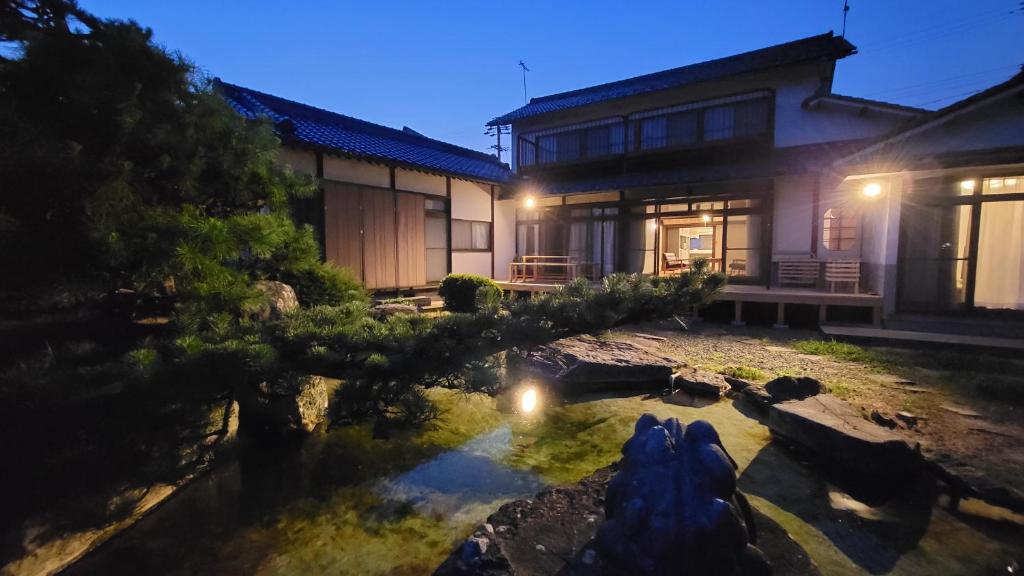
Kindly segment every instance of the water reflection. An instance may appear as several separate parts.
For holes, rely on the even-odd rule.
[[[506,423],[493,431],[476,437],[457,449],[445,452],[403,474],[378,482],[376,489],[381,496],[389,500],[409,503],[420,513],[445,516],[459,522],[467,519],[479,521],[480,504],[492,505],[496,502],[502,502],[532,495],[544,487],[544,482],[534,474],[509,468],[500,462],[512,450],[513,432]]]
[[[526,414],[531,414],[537,409],[538,393],[536,387],[531,386],[528,387],[522,392],[520,400],[520,407],[522,412]]]

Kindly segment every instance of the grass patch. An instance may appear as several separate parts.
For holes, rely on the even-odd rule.
[[[759,369],[746,366],[727,366],[717,371],[719,374],[749,381],[761,381],[767,379],[767,375]]]
[[[882,371],[891,369],[891,362],[883,354],[852,344],[830,340],[805,339],[792,342],[791,346],[801,353],[829,357],[839,360],[861,363],[875,370]]]
[[[853,393],[853,388],[849,383],[843,382],[828,382],[826,386],[830,394],[842,399],[847,398]]]

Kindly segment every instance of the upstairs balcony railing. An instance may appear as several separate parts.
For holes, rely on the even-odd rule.
[[[517,140],[518,167],[524,169],[605,159],[618,156],[700,147],[754,140],[771,141],[773,132],[773,94],[767,90],[687,104],[576,125],[523,134]]]

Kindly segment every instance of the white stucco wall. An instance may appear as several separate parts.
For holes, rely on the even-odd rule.
[[[389,188],[391,183],[389,170],[386,166],[378,165],[351,159],[324,155],[324,178],[331,180]]]
[[[842,140],[860,139],[882,135],[896,128],[907,121],[907,117],[868,109],[862,114],[855,107],[825,105],[812,109],[804,109],[801,104],[816,91],[818,79],[810,76],[800,77],[791,75],[787,82],[779,82],[776,86],[775,129],[775,147],[784,147]]]
[[[491,276],[491,252],[462,252],[454,251],[452,254],[452,273],[468,273],[475,274],[487,277]]]
[[[897,174],[885,176],[868,178],[848,178],[834,190],[825,195],[821,210],[823,214],[829,207],[841,204],[858,212],[860,219],[858,234],[859,239],[851,250],[839,252],[826,249],[823,245],[818,248],[821,259],[855,258],[861,260],[861,290],[883,295],[883,313],[887,315],[893,313],[896,307],[897,271],[900,213],[903,185],[903,176]],[[882,192],[877,197],[869,199],[862,194],[868,184],[878,184]]]
[[[489,185],[462,180],[452,179],[451,185],[452,191],[451,203],[452,219],[484,221],[490,222],[491,218],[491,198]]]
[[[291,148],[282,148],[278,160],[280,163],[290,167],[293,171],[310,175],[311,176],[316,176],[316,158],[315,153],[310,151]]]
[[[400,190],[417,192],[434,195],[446,196],[446,188],[445,177],[401,168],[396,168],[396,188]]]
[[[505,200],[495,202],[494,225],[494,245],[495,257],[494,261],[495,267],[495,280],[509,280],[509,265],[515,256],[516,248],[515,243],[516,209],[516,200]]]
[[[813,200],[816,177],[811,175],[779,177],[775,179],[773,227],[773,259],[784,257],[810,256],[813,250],[812,243],[814,220],[814,204]]]

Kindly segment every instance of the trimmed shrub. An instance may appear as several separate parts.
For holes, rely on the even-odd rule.
[[[322,264],[317,266],[296,271],[285,271],[280,274],[281,281],[292,286],[301,304],[306,307],[325,305],[330,306],[337,306],[355,302],[369,304],[369,295],[360,282],[348,268],[341,268],[328,264]]]
[[[473,274],[450,274],[441,281],[438,294],[444,301],[446,309],[452,312],[472,313],[477,311],[477,294],[479,289],[483,287],[490,287],[500,292],[500,288],[497,283],[488,278]]]

